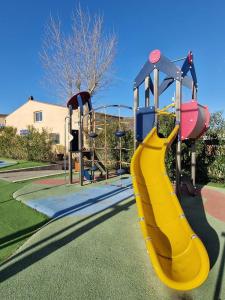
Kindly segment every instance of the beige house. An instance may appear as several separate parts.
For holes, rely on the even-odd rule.
[[[36,129],[41,130],[42,128],[47,129],[51,136],[54,145],[53,149],[59,153],[63,153],[63,149],[60,145],[65,146],[65,119],[66,121],[66,133],[67,147],[69,138],[68,135],[68,119],[66,120],[68,113],[68,108],[65,106],[43,102],[36,100],[31,96],[28,101],[6,117],[5,126],[12,126],[16,128],[19,135],[24,135],[28,132],[27,128],[31,125],[35,127]],[[93,116],[95,120],[94,123],[94,127],[104,129],[106,124],[110,122],[114,122],[118,125],[119,120],[118,116],[96,112]],[[83,136],[84,148],[88,149],[90,146],[88,133],[90,129],[91,131],[90,125],[89,118],[85,117],[83,121]],[[72,130],[79,130],[78,117],[78,110],[74,110],[72,117]],[[127,127],[130,129],[132,121],[130,118],[125,118],[121,117],[120,120],[123,123],[128,123]],[[107,123],[105,118],[107,117]],[[78,131],[76,134],[78,135]]]
[[[28,101],[6,117],[6,126],[12,126],[17,128],[17,133],[22,135],[26,134],[27,128],[30,125],[34,126],[36,129],[40,130],[43,128],[47,129],[51,133],[54,144],[59,144],[64,145],[65,131],[65,119],[68,115],[68,111],[67,107],[59,105],[47,103],[35,100],[31,96]],[[73,116],[73,121],[72,125],[73,129],[78,129],[78,115],[77,111],[74,111]]]
[[[6,120],[7,114],[0,114],[0,128],[5,126],[6,122]]]

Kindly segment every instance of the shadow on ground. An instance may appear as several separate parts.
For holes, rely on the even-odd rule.
[[[0,267],[0,282],[2,282],[24,270],[33,264],[68,244],[87,232],[109,219],[123,211],[129,209],[135,202],[133,199],[129,200],[125,203],[121,203],[124,199],[110,207],[98,212],[85,217],[61,229],[45,238],[43,238],[35,243],[16,254],[9,260],[3,263]],[[180,201],[188,221],[195,232],[200,238],[206,247],[210,261],[210,269],[214,266],[218,257],[220,248],[220,244],[218,236],[215,230],[210,225],[207,220],[203,204],[202,196],[190,197],[183,196]],[[222,286],[225,260],[225,243],[224,245],[217,280],[215,284],[214,300],[220,300],[221,286]],[[96,203],[96,199],[93,197],[92,201],[89,201],[70,207],[70,210],[66,212],[62,211],[65,215]],[[191,300],[193,296],[183,293],[175,295],[177,300]],[[4,241],[6,242],[15,237],[7,236]],[[107,197],[111,197],[113,193],[108,193],[106,198],[100,199],[104,201]],[[225,238],[225,232],[221,235]],[[63,237],[58,237],[63,233]],[[57,220],[63,216],[61,216],[56,219]]]
[[[25,239],[29,237],[42,227],[42,226],[46,224],[47,221],[46,220],[34,225],[18,231],[8,235],[1,238],[0,239],[0,250],[13,244]]]
[[[224,270],[225,260],[225,240],[224,241],[223,251],[222,254],[220,264],[219,270],[217,278],[216,285],[215,289],[214,296],[213,300],[221,300],[223,299],[220,294],[221,292],[221,288],[223,281]],[[224,231],[221,236],[225,239],[225,233]]]
[[[195,233],[199,236],[205,247],[208,253],[210,261],[210,270],[214,266],[217,260],[219,253],[220,248],[220,244],[219,239],[217,233],[208,222],[206,216],[203,204],[203,200],[201,196],[201,191],[198,196],[192,197],[188,196],[184,196],[180,197],[180,203],[184,211],[186,217],[190,225]]]
[[[91,215],[84,218],[80,220],[45,238],[35,243],[31,246],[21,251],[15,255],[10,259],[1,264],[0,277],[0,282],[4,281],[32,265],[33,264],[54,252],[66,245],[103,222],[121,212],[122,211],[129,209],[129,207],[135,203],[134,198],[124,204],[115,204],[111,209],[104,214],[101,214],[105,211],[109,209],[107,208],[104,210]],[[62,238],[55,240],[50,240],[58,236],[63,233],[65,234]],[[50,243],[35,250],[35,248],[39,247],[47,241]],[[74,228],[74,230],[68,234],[66,234],[66,231]],[[83,222],[90,220],[87,224]],[[82,227],[77,226],[84,223]],[[31,249],[33,253],[28,253]]]

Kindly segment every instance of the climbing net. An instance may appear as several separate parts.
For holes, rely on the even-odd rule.
[[[84,144],[82,159],[83,157],[84,172],[90,172],[89,181],[94,182],[100,179],[104,179],[107,181],[112,177],[119,176],[122,181],[123,175],[129,173],[130,163],[134,151],[133,120],[133,111],[132,107],[121,105],[108,105],[104,106],[101,106],[91,110],[83,116],[83,129],[84,135],[83,137],[84,141],[83,146]]]

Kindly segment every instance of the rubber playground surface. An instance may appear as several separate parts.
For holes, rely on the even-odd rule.
[[[121,181],[116,181],[115,184],[101,184],[96,187],[90,185],[83,190],[73,189],[73,187],[67,186],[61,186],[55,189],[57,194],[46,195],[46,189],[40,191],[35,193],[35,199],[32,192],[27,191],[27,186],[25,189],[17,191],[14,195],[16,199],[21,201],[27,205],[52,218],[64,215],[78,215],[76,216],[89,215],[101,211],[122,201],[132,196],[133,192],[132,186],[130,178],[126,178]]]
[[[16,164],[17,163],[10,160],[6,160],[8,161],[4,160],[5,161],[1,160],[0,161],[0,169],[4,167],[5,167]]]
[[[189,292],[179,292],[168,288],[160,282],[153,270],[149,260],[139,226],[135,202],[129,184],[129,178],[121,181],[111,182],[109,186],[100,183],[83,187],[82,189],[76,185],[70,186],[53,185],[54,181],[46,185],[40,180],[25,189],[18,191],[15,196],[18,200],[29,203],[38,203],[38,208],[45,206],[42,202],[46,202],[46,207],[57,217],[31,237],[9,260],[0,266],[0,291],[1,299],[123,299],[196,300],[225,299],[225,276],[224,272],[225,254],[225,212],[224,208],[225,196],[224,190],[213,188],[203,188],[197,197],[183,197],[181,204],[187,218],[197,235],[201,238],[207,249],[210,258],[211,268],[208,278],[202,286]],[[59,205],[59,198],[63,202],[65,206]],[[124,186],[119,186],[122,181]]]

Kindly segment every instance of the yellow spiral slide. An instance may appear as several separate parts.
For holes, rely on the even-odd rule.
[[[189,290],[197,287],[203,283],[208,276],[209,268],[209,260],[207,252],[201,241],[192,230],[186,218],[175,193],[166,171],[165,162],[165,157],[166,151],[170,146],[179,131],[179,127],[177,124],[168,138],[162,138],[158,137],[156,128],[153,128],[142,143],[138,147],[134,154],[131,164],[131,172],[141,228],[146,244],[147,250],[156,273],[163,283],[172,288],[178,290]]]

